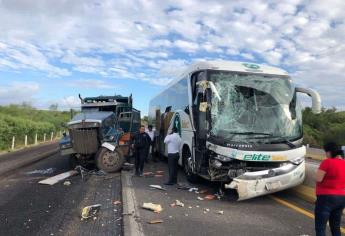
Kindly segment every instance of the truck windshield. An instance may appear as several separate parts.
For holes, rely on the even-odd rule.
[[[230,72],[217,72],[213,71],[209,73],[208,80],[212,82],[214,86],[211,101],[211,134],[220,138],[230,139],[231,141],[250,142],[284,142],[302,137],[302,127],[301,110],[300,106],[296,101],[296,96],[295,89],[288,77],[274,76],[267,76],[255,74],[238,74]]]

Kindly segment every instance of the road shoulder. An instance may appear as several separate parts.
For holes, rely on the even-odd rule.
[[[140,236],[144,235],[142,227],[138,219],[140,219],[139,209],[138,208],[132,181],[132,179],[131,181],[132,175],[130,171],[122,171],[121,174],[122,193],[123,209],[123,226],[124,230],[123,231],[125,236]]]

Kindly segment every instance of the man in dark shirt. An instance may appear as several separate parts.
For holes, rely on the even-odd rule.
[[[138,176],[143,176],[143,173],[144,163],[147,158],[148,155],[151,142],[150,136],[146,133],[145,132],[145,128],[143,125],[140,127],[140,131],[134,138],[132,146],[134,148],[135,164],[135,174]]]

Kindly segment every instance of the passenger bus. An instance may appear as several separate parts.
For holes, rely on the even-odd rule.
[[[309,95],[312,101],[312,110],[316,113],[320,113],[321,101],[319,94],[311,89],[296,87],[287,72],[278,68],[250,63],[227,61],[205,61],[191,65],[182,75],[171,83],[160,93],[150,101],[149,110],[149,123],[156,127],[157,136],[156,150],[162,155],[167,156],[167,149],[163,142],[164,138],[175,125],[184,143],[180,146],[180,156],[179,163],[183,168],[189,181],[193,181],[201,177],[211,181],[221,181],[226,188],[237,190],[239,201],[293,187],[302,183],[305,177],[305,159],[306,149],[303,143],[302,110],[297,93],[303,93]]]

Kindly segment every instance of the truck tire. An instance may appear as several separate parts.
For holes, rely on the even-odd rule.
[[[99,169],[104,171],[108,173],[111,173],[120,171],[123,165],[125,159],[123,154],[119,148],[117,148],[113,151],[111,151],[105,148],[101,148],[96,155],[96,165]]]
[[[196,183],[199,182],[200,179],[199,176],[198,176],[192,172],[192,169],[190,164],[190,160],[189,160],[191,157],[190,152],[188,148],[186,150],[184,147],[183,152],[183,167],[187,180],[192,183]]]

